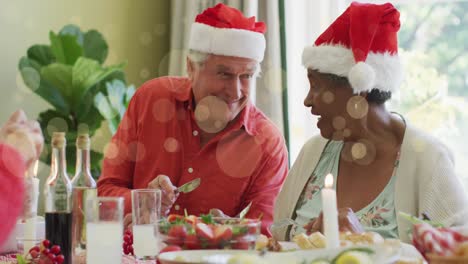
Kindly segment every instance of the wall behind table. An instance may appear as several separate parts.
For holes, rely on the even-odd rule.
[[[20,57],[25,55],[27,48],[34,44],[50,44],[48,37],[50,29],[57,33],[64,25],[72,23],[79,25],[83,31],[95,29],[103,34],[109,44],[109,54],[105,64],[114,64],[124,61],[128,62],[126,70],[128,84],[133,84],[137,87],[147,80],[158,76],[167,74],[165,59],[169,49],[170,0],[82,0],[78,1],[48,0],[34,1],[20,0],[16,1],[6,0],[0,0],[0,124],[4,123],[12,112],[19,108],[24,109],[29,117],[36,118],[40,112],[50,107],[47,103],[24,86],[17,68]],[[100,131],[93,141],[94,148],[102,148],[109,139],[109,133],[105,131]],[[41,179],[47,177],[48,170],[43,163],[39,173]]]

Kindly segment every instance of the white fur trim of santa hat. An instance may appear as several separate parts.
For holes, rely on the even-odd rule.
[[[217,28],[201,23],[193,23],[190,36],[189,45],[189,49],[212,54],[219,55],[247,58],[253,59],[259,62],[263,60],[266,44],[264,35],[261,33],[242,29],[224,28]]]
[[[366,61],[356,63],[352,51],[348,48],[341,45],[324,45],[316,46],[314,45],[305,47],[302,56],[302,64],[307,68],[316,70],[322,73],[328,73],[337,75],[343,77],[347,77],[355,93],[369,92],[373,89],[377,89],[383,91],[389,91],[393,93],[397,91],[403,79],[403,69],[398,54],[390,54],[389,52],[381,53],[369,52]]]

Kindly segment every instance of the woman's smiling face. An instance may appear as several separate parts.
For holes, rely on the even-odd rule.
[[[318,116],[317,126],[320,130],[322,137],[329,139],[340,140],[351,135],[351,129],[352,123],[365,116],[367,112],[367,107],[364,114],[357,114],[353,112],[362,112],[362,105],[367,103],[364,97],[355,95],[346,78],[328,74],[319,73],[319,71],[308,69],[309,91],[304,101],[304,105],[311,108],[312,115]]]

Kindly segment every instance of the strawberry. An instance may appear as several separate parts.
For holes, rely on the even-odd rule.
[[[249,242],[245,240],[239,240],[235,242],[234,242],[232,246],[232,249],[236,249],[247,250],[250,248]]]
[[[195,227],[196,232],[199,237],[205,239],[209,241],[212,241],[214,237],[213,230],[207,224],[203,223],[197,223]]]
[[[167,246],[163,248],[159,253],[160,254],[165,252],[180,251],[182,250],[182,248],[177,246]]]
[[[185,247],[188,249],[192,249],[190,250],[197,249],[201,249],[200,241],[199,241],[197,236],[194,234],[188,234],[185,239]]]
[[[184,216],[176,214],[171,214],[167,217],[167,221],[171,223],[172,222],[176,222],[174,221],[181,219],[179,220],[183,220],[184,218]]]
[[[174,225],[169,229],[167,241],[169,244],[173,244],[177,245],[182,246],[184,240],[187,235],[187,231],[185,226],[183,225]]]
[[[216,243],[218,243],[222,241],[230,241],[232,238],[232,230],[230,226],[220,225],[214,227],[214,239]]]

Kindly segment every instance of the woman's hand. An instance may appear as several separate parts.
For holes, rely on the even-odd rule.
[[[365,232],[357,217],[351,208],[339,208],[338,211],[338,216],[339,232],[345,232],[360,233]],[[323,233],[323,213],[320,213],[319,217],[315,218],[310,222],[303,226],[307,234],[310,234],[319,231]]]

